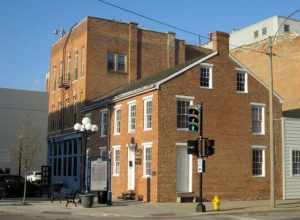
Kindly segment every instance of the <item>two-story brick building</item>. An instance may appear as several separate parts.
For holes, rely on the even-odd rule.
[[[204,122],[203,127],[205,136],[212,138],[216,141],[216,153],[211,157],[207,159],[207,168],[204,179],[204,197],[209,200],[213,195],[218,195],[225,199],[247,200],[252,199],[265,199],[269,197],[270,174],[269,170],[268,107],[268,87],[249,70],[229,55],[229,37],[227,33],[217,32],[212,34],[213,50],[208,50],[189,61],[120,87],[86,105],[83,109],[84,114],[90,113],[93,121],[100,121],[100,136],[102,133],[106,142],[99,141],[99,136],[91,139],[89,146],[95,149],[109,147],[112,158],[112,195],[116,197],[129,190],[134,191],[137,197],[146,201],[176,201],[177,196],[183,193],[197,196],[199,187],[196,158],[187,154],[186,140],[197,137],[187,130],[187,108],[191,103],[198,104],[203,103]],[[281,154],[277,153],[276,158],[276,190],[278,198],[282,197]],[[281,152],[281,120],[275,120],[275,144],[276,152]],[[281,118],[281,99],[274,94],[275,118]]]
[[[209,51],[209,50],[199,47],[188,45],[183,41],[176,38],[174,33],[164,33],[141,29],[136,23],[125,23],[93,17],[86,17],[53,45],[51,51],[49,76],[47,80],[47,88],[49,99],[49,124],[48,131],[49,155],[48,160],[52,168],[53,182],[63,181],[66,187],[79,188],[82,183],[82,157],[84,153],[81,141],[81,135],[73,131],[73,125],[81,120],[80,108],[89,102],[103,96],[120,87],[150,76],[158,72],[183,63]],[[108,146],[106,132],[101,124],[100,133],[96,135],[99,142],[92,150],[93,155],[100,155],[99,146]],[[103,121],[107,121],[108,115],[104,111],[101,115]],[[93,122],[99,124],[98,120]]]

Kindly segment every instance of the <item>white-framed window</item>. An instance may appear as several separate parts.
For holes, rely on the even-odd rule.
[[[120,107],[116,107],[114,110],[114,135],[118,135],[120,134],[121,126],[121,109]]]
[[[292,159],[291,157],[292,165],[291,163],[292,167],[292,175],[294,176],[298,175],[296,176],[300,175],[300,150],[292,150],[291,155]]]
[[[134,101],[132,101],[128,103],[128,132],[130,133],[135,132],[136,126],[136,102]]]
[[[144,100],[144,130],[151,130],[152,128],[152,96],[148,97],[145,97]]]
[[[263,27],[262,30],[262,35],[267,35],[267,27]]]
[[[252,146],[252,175],[255,177],[265,177],[265,147],[263,146]]]
[[[247,93],[248,91],[248,76],[247,72],[243,71],[237,71],[236,76],[236,88],[237,92],[243,93]]]
[[[113,175],[115,176],[119,176],[120,174],[120,147],[119,145],[117,146],[113,146]]]
[[[144,143],[143,146],[144,146],[143,157],[143,176],[146,177],[150,177],[152,174],[152,143]]]
[[[260,103],[254,104],[252,102],[251,107],[252,125],[252,133],[255,135],[264,135],[265,133],[265,105],[263,104],[258,104]]]
[[[79,57],[78,51],[75,52],[74,68],[74,80],[77,80],[78,78],[78,71]]]
[[[100,137],[104,137],[107,136],[108,119],[107,109],[104,109],[100,111]]]
[[[207,88],[211,89],[213,88],[212,69],[212,65],[208,64],[201,64],[200,69],[200,87],[203,88]]]
[[[188,97],[180,96],[176,96],[176,101],[177,119],[177,130],[188,130],[188,108],[191,104],[192,105],[194,97]]]
[[[127,72],[127,56],[123,54],[111,53],[110,51],[107,55],[107,70],[110,72]]]

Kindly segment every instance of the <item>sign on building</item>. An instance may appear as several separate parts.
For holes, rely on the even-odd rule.
[[[104,161],[100,159],[93,161],[91,161],[91,190],[94,191],[103,191],[107,190],[107,161]]]

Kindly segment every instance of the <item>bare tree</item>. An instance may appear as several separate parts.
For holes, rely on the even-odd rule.
[[[10,148],[11,159],[19,162],[19,175],[23,170],[23,175],[25,180],[24,183],[24,189],[23,193],[22,204],[25,204],[27,191],[27,178],[28,173],[33,171],[37,166],[37,161],[38,156],[41,151],[41,147],[43,146],[42,139],[43,138],[40,130],[32,124],[30,119],[28,118],[23,121],[24,122],[17,133],[17,143]]]

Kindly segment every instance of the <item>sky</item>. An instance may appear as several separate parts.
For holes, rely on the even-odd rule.
[[[58,39],[53,33],[54,30],[62,27],[67,30],[75,23],[87,16],[93,16],[122,21],[124,22],[133,21],[138,23],[140,27],[165,32],[171,31],[176,33],[177,38],[185,40],[190,43],[197,43],[198,39],[191,35],[174,30],[168,27],[162,26],[131,14],[101,3],[97,0],[0,0],[0,7],[0,88],[8,88],[32,90],[45,91],[45,75],[48,70],[51,45]],[[249,25],[265,18],[275,15],[287,16],[292,12],[300,8],[300,0],[212,0],[208,1],[200,0],[106,0],[108,1],[138,12],[147,16],[152,17],[173,25],[207,36],[209,32],[220,31],[230,32],[234,29]],[[293,17],[299,19],[300,13]]]

